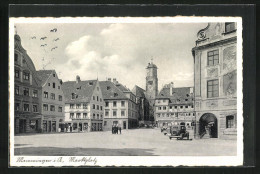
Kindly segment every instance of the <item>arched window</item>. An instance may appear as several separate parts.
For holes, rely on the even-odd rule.
[[[226,128],[234,128],[235,127],[234,120],[234,116],[232,115],[230,115],[226,117]]]

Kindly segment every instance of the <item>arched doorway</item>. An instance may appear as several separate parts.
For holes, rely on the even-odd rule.
[[[199,121],[200,125],[199,133],[201,137],[205,136],[209,136],[211,138],[217,138],[218,136],[218,127],[217,123],[218,125],[217,119],[215,115],[210,113],[207,113],[202,115]]]

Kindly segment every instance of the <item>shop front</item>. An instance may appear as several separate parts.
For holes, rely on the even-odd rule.
[[[74,121],[66,122],[64,124],[64,132],[89,132],[90,130],[90,126],[89,128],[90,122],[90,120],[72,120]]]
[[[42,117],[40,115],[34,116],[36,115],[20,115],[15,117],[15,134],[24,133],[37,133],[41,132],[41,123]]]

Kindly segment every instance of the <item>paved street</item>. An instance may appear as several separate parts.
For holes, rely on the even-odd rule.
[[[159,129],[135,129],[133,130],[123,130],[121,135],[113,135],[110,131],[106,132],[71,133],[40,134],[26,135],[21,135],[15,136],[15,155],[34,156],[107,156],[180,156],[199,156],[203,155],[208,156],[227,156],[236,155],[236,140],[205,139],[186,141],[169,140],[168,136],[162,134]]]

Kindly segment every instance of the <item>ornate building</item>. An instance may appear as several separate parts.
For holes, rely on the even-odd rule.
[[[106,81],[101,81],[100,84],[103,96],[105,102],[104,117],[104,130],[111,130],[112,126],[118,124],[123,129],[127,129],[136,128],[138,125],[138,107],[136,101],[136,96],[127,88],[121,84],[114,78],[112,83],[111,78],[107,78],[109,79]]]
[[[41,130],[41,121],[42,121],[40,100],[41,96],[41,88],[36,74],[36,70],[34,64],[31,59],[27,54],[26,50],[22,46],[20,37],[16,34],[14,37],[14,42],[15,46],[14,55],[15,78],[14,82],[15,86],[15,109],[15,134],[21,133],[38,132]]]
[[[198,38],[196,42],[196,46],[191,50],[194,58],[195,107],[196,119],[196,130],[195,135],[199,138],[205,137],[218,138],[236,138],[237,108],[237,93],[236,89],[237,83],[237,69],[236,64],[237,60],[236,56],[237,42],[236,23],[228,22],[230,23],[209,23],[207,27],[201,30],[197,34]]]
[[[97,80],[93,80],[81,81],[79,76],[77,76],[75,81],[67,81],[62,84],[62,89],[64,93],[65,97],[65,125],[66,131],[71,132],[99,131],[103,130],[104,102],[99,81]]]
[[[42,132],[53,132],[64,131],[64,124],[63,126],[64,118],[64,105],[65,107],[64,99],[64,95],[62,89],[61,90],[62,81],[59,79],[55,70],[40,70],[36,72],[39,79],[40,85],[42,89],[41,105],[42,111],[41,109],[42,117],[42,125],[41,123]]]

